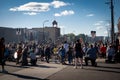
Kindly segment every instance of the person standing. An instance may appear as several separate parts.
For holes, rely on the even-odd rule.
[[[4,46],[5,39],[2,37],[0,40],[0,63],[2,66],[2,71],[3,73],[7,73],[7,72],[4,68],[5,63],[5,59],[4,55],[5,51],[5,44]]]
[[[73,68],[77,68],[78,63],[80,60],[81,67],[80,67],[82,70],[83,66],[83,53],[80,40],[78,39],[75,44],[75,67]]]
[[[71,64],[72,63],[73,55],[73,48],[69,46],[69,49],[67,53],[68,57],[68,63]]]
[[[112,63],[113,61],[114,56],[115,54],[115,50],[113,45],[109,45],[111,46],[108,46],[107,52],[107,56],[108,60],[107,61],[108,63]]]
[[[67,57],[68,56],[66,56],[69,49],[69,45],[67,41],[65,41],[63,45],[63,46],[65,50],[65,62]]]
[[[36,66],[37,60],[36,56],[35,51],[34,49],[31,49],[29,56],[30,54],[30,62],[32,66]]]
[[[64,49],[65,49],[65,53],[67,53],[69,49],[69,45],[66,40],[63,45]]]
[[[49,63],[50,56],[51,52],[50,48],[47,44],[45,51],[45,58],[47,63]]]
[[[22,48],[20,44],[18,46],[17,54],[16,65],[20,63],[21,56],[22,54]]]
[[[53,49],[53,54],[55,63],[57,63],[58,55],[58,49],[56,45]]]
[[[61,56],[61,62],[64,66],[66,64],[65,61],[65,48],[62,46],[59,52]]]
[[[28,46],[25,46],[22,52],[22,64],[21,65],[23,66],[28,65],[28,59],[27,61],[28,53]]]
[[[101,48],[100,49],[101,54],[102,58],[105,58],[106,56],[106,49],[107,49],[105,45],[103,44]]]

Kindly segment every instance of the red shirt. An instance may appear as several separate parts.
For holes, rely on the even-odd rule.
[[[100,48],[100,52],[106,54],[106,46],[105,48],[104,46]]]

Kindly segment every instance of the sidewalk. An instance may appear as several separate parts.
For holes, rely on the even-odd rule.
[[[66,77],[70,76],[72,78],[69,80],[72,80],[73,77],[69,75],[74,72],[74,74],[79,75],[81,72],[78,72],[79,70],[78,68],[76,72],[76,69],[73,68],[73,64],[72,66],[57,64],[53,62],[48,63],[44,62],[40,63],[42,62],[38,63],[38,66],[24,66],[28,68],[23,68],[18,70],[18,71],[11,72],[11,71],[8,73],[1,76],[0,77],[1,80],[46,80],[47,78],[49,79],[50,77],[50,80],[54,80],[52,79],[57,80],[58,78],[57,76],[57,79],[54,79],[54,75],[61,75],[65,76],[66,74]],[[120,68],[116,68],[117,65],[119,66],[120,64],[116,64],[118,65],[114,64],[113,65],[109,64],[105,64],[105,59],[98,59],[96,60],[99,64],[98,63],[98,67],[88,67],[90,66],[86,67],[85,65],[83,70],[79,69],[81,70],[79,71],[83,71],[84,70],[85,72],[85,73],[82,72],[83,76],[87,74],[88,75],[88,70],[95,70],[97,71],[98,70],[97,74],[101,73],[98,71],[102,69],[104,70],[102,71],[107,71],[108,69],[108,73],[110,68],[114,70],[114,67],[115,69],[116,67],[115,71],[110,70],[110,72],[116,72],[117,74],[116,69],[119,70]],[[63,71],[63,73],[59,73],[62,71]],[[69,78],[65,78],[64,80],[67,79]],[[87,69],[88,69],[86,72],[85,70]],[[69,73],[65,74],[67,72]],[[78,78],[80,77],[78,76],[77,76]],[[10,67],[13,68],[15,67]],[[60,76],[59,77],[61,80]],[[69,72],[67,71],[71,71]]]
[[[0,79],[3,80],[43,80],[48,77],[52,75],[53,74],[54,74],[59,71],[67,67],[64,65],[52,63],[47,64],[49,63],[44,63],[42,64],[38,64],[38,66],[31,66],[30,68],[26,68],[16,72],[10,73],[4,74],[6,75],[0,76]]]

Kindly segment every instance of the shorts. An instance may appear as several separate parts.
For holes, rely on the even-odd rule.
[[[78,58],[83,58],[83,54],[81,52],[77,51],[76,52],[75,57]]]

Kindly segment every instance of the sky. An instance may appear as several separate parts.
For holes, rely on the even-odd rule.
[[[20,28],[36,28],[43,27],[43,22],[44,24],[44,25],[50,27],[52,26],[52,23],[55,19],[58,23],[58,27],[62,28],[61,29],[61,34],[64,34],[73,33],[77,35],[79,34],[83,34],[90,35],[91,30],[92,31],[96,31],[96,35],[99,36],[107,36],[109,35],[110,27],[111,23],[110,4],[109,5],[110,0],[0,0],[0,27]],[[118,20],[120,16],[120,0],[114,0],[114,12],[115,32],[117,32],[117,26]],[[106,4],[107,3],[109,4]]]

